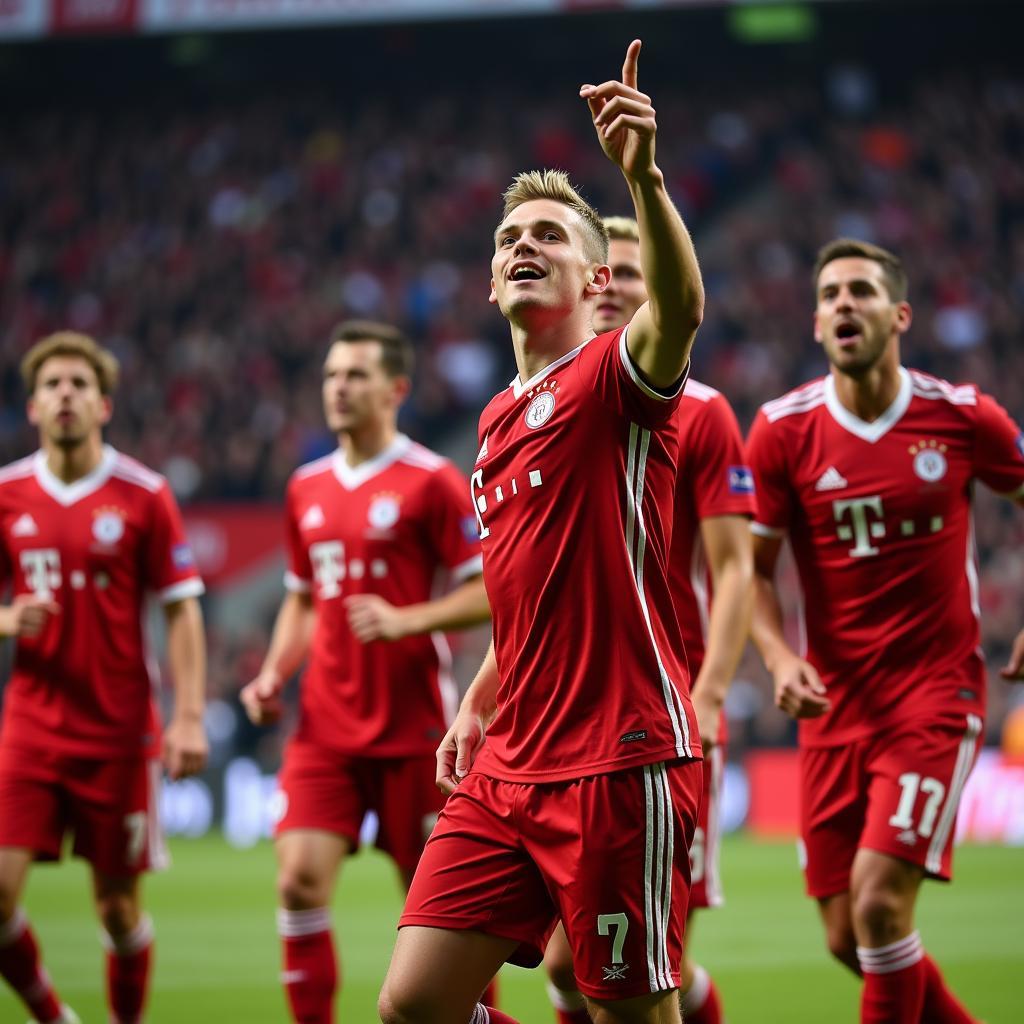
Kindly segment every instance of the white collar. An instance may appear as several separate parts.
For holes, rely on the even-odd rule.
[[[913,393],[912,381],[906,369],[901,366],[897,369],[900,376],[900,386],[895,398],[888,408],[877,418],[870,422],[862,420],[842,404],[837,394],[834,377],[830,374],[825,380],[824,391],[824,399],[826,407],[833,418],[844,429],[865,441],[873,444],[883,437],[903,416],[910,404]]]
[[[517,400],[526,392],[539,383],[550,373],[564,365],[576,357],[590,339],[557,359],[536,373],[526,382],[522,383],[518,374],[509,385],[513,390],[514,396]]]
[[[37,481],[42,490],[64,507],[69,507],[84,498],[92,494],[105,484],[112,474],[117,457],[117,451],[105,443],[100,461],[90,473],[70,483],[63,482],[49,468],[45,452],[39,449],[34,458],[34,472]]]
[[[352,467],[347,463],[343,451],[339,448],[331,458],[331,465],[337,479],[346,490],[353,491],[389,467],[409,450],[413,443],[408,436],[398,433],[392,443],[371,459]]]

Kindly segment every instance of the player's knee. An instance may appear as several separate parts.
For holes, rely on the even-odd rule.
[[[554,951],[549,947],[544,959],[544,966],[553,985],[557,988],[564,991],[572,991],[577,988],[577,984],[571,952],[567,948]]]
[[[826,930],[826,942],[829,952],[836,960],[852,969],[857,970],[856,940],[851,927],[836,927]]]
[[[426,1018],[417,1013],[418,1007],[415,1001],[397,990],[386,980],[378,999],[378,1013],[382,1024],[414,1024]]]
[[[139,919],[139,909],[133,899],[125,894],[113,894],[97,897],[97,911],[101,923],[108,934],[116,938],[127,935],[137,926]]]
[[[317,872],[303,865],[285,865],[279,872],[277,881],[278,895],[281,906],[289,910],[300,910],[313,909],[324,905],[327,899],[324,881]]]
[[[886,944],[899,938],[905,914],[904,902],[898,893],[885,888],[866,886],[854,898],[852,910],[857,933],[868,939],[874,944]]]

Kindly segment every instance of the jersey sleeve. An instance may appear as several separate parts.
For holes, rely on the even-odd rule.
[[[732,514],[753,516],[755,512],[754,481],[744,453],[743,442],[738,423],[730,406],[723,396],[717,395],[707,402],[694,403],[696,414],[691,430],[682,438],[679,459],[679,471],[684,485],[689,487],[698,519]]]
[[[600,401],[616,413],[649,429],[657,430],[668,423],[679,404],[689,372],[689,363],[675,386],[669,391],[662,391],[647,383],[634,363],[626,345],[628,329],[627,325],[615,331],[600,335],[586,345],[577,364],[584,384],[589,387]]]
[[[994,491],[1017,501],[1024,499],[1024,434],[1007,412],[990,396],[979,393],[973,452],[973,474]]]
[[[453,582],[460,583],[482,572],[482,556],[478,525],[471,501],[469,483],[453,465],[446,464],[432,475],[428,501],[427,524],[430,542],[437,555],[439,563],[447,569]]]
[[[285,548],[286,570],[284,576],[284,586],[290,592],[303,594],[312,592],[313,580],[313,572],[308,550],[303,542],[299,526],[298,490],[294,478],[287,487],[285,514]]]
[[[169,486],[164,482],[154,496],[151,520],[145,557],[147,570],[147,584],[162,603],[166,604],[203,594],[205,587],[197,569],[194,555],[186,536],[179,508]]]
[[[785,450],[779,431],[771,425],[762,410],[756,416],[749,435],[746,447],[746,459],[753,476],[756,498],[756,513],[751,528],[755,534],[768,537],[782,537],[788,530],[793,508],[793,494],[787,467]]]

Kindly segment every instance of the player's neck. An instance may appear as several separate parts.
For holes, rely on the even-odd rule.
[[[42,446],[46,459],[46,464],[51,473],[64,484],[71,484],[89,475],[99,466],[103,456],[103,447],[102,438],[97,435],[72,446],[63,446],[43,441]]]
[[[397,427],[393,422],[380,426],[366,427],[357,432],[338,434],[339,448],[347,465],[354,468],[375,458],[392,445],[397,435]]]
[[[512,324],[512,339],[520,381],[524,383],[541,371],[595,335],[589,321],[575,316],[548,325],[525,327]]]
[[[870,423],[877,419],[889,409],[899,394],[902,382],[899,370],[899,363],[895,360],[882,360],[861,375],[853,376],[840,372],[833,367],[832,372],[837,397],[842,406],[862,421]]]

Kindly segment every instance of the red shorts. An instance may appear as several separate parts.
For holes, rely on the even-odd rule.
[[[689,910],[721,906],[724,902],[721,880],[720,867],[722,781],[725,761],[725,749],[723,744],[715,744],[709,751],[705,747],[705,758],[703,762],[703,791],[700,812],[690,849],[690,864],[691,882],[689,900]]]
[[[961,794],[979,751],[983,721],[976,715],[969,715],[958,725],[953,719],[901,725],[842,747],[805,749],[801,751],[801,825],[807,892],[818,900],[848,890],[854,856],[858,848],[872,849],[921,866],[929,877],[950,880],[955,819]]]
[[[169,862],[159,818],[160,761],[141,758],[109,760],[63,756],[41,749],[7,744],[0,747],[0,847],[30,848],[38,860],[59,860],[66,831],[74,832],[72,853],[89,861],[99,872],[120,877],[165,868]]]
[[[416,873],[399,925],[474,930],[518,941],[519,945],[509,962],[536,967],[558,918],[563,921],[572,952],[579,991],[595,999],[618,1000],[678,987],[689,886],[688,848],[696,823],[701,795],[701,766],[694,761],[656,764],[562,783],[524,784],[499,781],[473,772],[448,800]]]
[[[361,825],[368,810],[373,810],[380,819],[376,845],[390,855],[401,869],[413,870],[445,800],[435,784],[436,762],[433,754],[404,758],[373,758],[348,756],[314,744],[293,741],[287,745],[278,782],[276,836],[293,829],[318,829],[341,835],[352,844],[353,852],[358,848]]]

